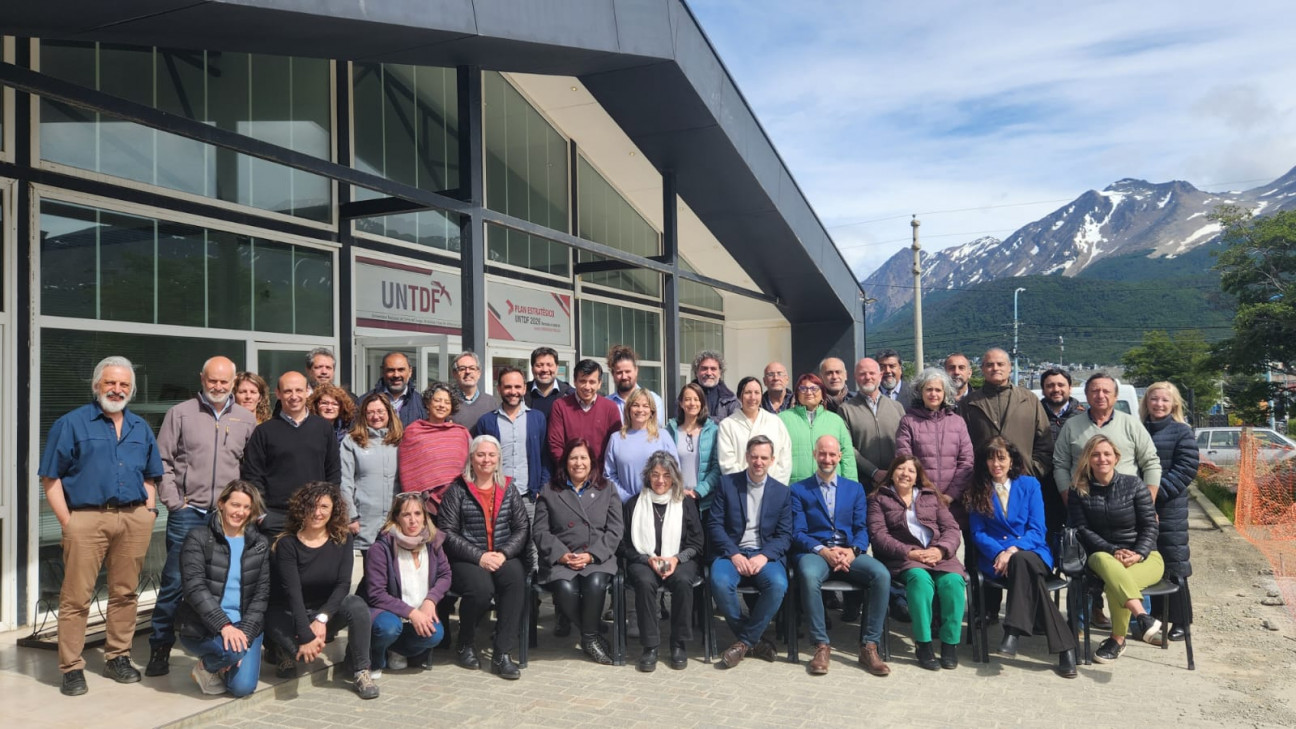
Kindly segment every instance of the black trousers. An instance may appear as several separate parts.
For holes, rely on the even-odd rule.
[[[1050,573],[1049,568],[1036,553],[1021,549],[1009,559],[1006,579],[1008,596],[1004,624],[1004,628],[1020,635],[1027,636],[1043,633],[1046,637],[1050,653],[1059,653],[1066,650],[1073,650],[1077,647],[1075,635],[1069,628],[1058,607],[1054,604],[1046,587],[1046,580]]]
[[[345,597],[337,611],[330,615],[326,630],[326,640],[332,640],[344,627],[347,631],[346,657],[354,671],[368,670],[370,665],[371,614],[366,601],[353,594]],[[272,606],[267,610],[265,629],[267,638],[271,645],[278,649],[283,658],[296,656],[299,645],[309,642],[314,636],[297,636],[292,611],[279,606]],[[308,608],[308,615],[318,608]]]
[[[684,643],[692,639],[692,624],[693,582],[697,575],[697,561],[687,561],[679,564],[674,572],[663,581],[652,568],[643,563],[630,563],[627,569],[628,578],[635,593],[635,600],[641,643],[644,648],[654,648],[660,645],[660,637],[657,589],[664,584],[671,597],[670,626],[672,643]]]
[[[459,608],[460,624],[457,646],[474,645],[477,625],[488,610],[493,597],[496,605],[497,621],[492,644],[494,655],[501,656],[516,649],[526,597],[525,590],[525,571],[521,558],[507,559],[496,572],[489,572],[477,564],[465,561],[455,562],[451,565],[453,591],[461,595]]]
[[[577,626],[582,637],[597,635],[604,608],[607,589],[613,576],[602,571],[576,575],[572,580],[553,580],[546,585],[552,593],[556,608]]]

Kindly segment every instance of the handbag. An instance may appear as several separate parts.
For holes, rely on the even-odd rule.
[[[1080,575],[1084,571],[1087,561],[1087,553],[1080,542],[1076,527],[1065,527],[1057,534],[1057,546],[1055,550],[1056,564],[1058,570],[1069,577]]]

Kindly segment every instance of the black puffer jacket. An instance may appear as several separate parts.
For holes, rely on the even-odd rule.
[[[1068,497],[1068,524],[1076,529],[1081,542],[1088,553],[1102,552],[1113,553],[1118,549],[1128,549],[1146,558],[1156,547],[1158,534],[1157,520],[1149,489],[1137,476],[1115,474],[1110,484],[1103,486],[1091,481],[1088,495],[1081,495],[1072,488]]]
[[[1050,423],[1050,427],[1053,441],[1056,442],[1057,437],[1060,430],[1067,420],[1074,416],[1085,412],[1087,407],[1072,396],[1068,401],[1066,409],[1063,410],[1061,414],[1055,414],[1046,400],[1041,400],[1044,407],[1045,413]]]
[[[468,487],[461,478],[455,480],[444,493],[437,517],[437,526],[445,535],[444,550],[451,561],[467,561],[476,564],[487,550],[487,538],[485,514],[477,500],[470,492]],[[522,496],[510,485],[504,487],[505,495],[495,519],[494,532],[494,551],[501,552],[507,558],[526,557],[530,528]]]
[[[178,634],[196,638],[218,634],[230,621],[220,605],[228,576],[230,563],[230,549],[221,524],[220,511],[213,510],[207,526],[192,529],[183,543],[180,558],[183,598],[177,612],[176,622]],[[270,541],[257,530],[256,526],[249,524],[245,529],[241,568],[240,621],[236,626],[251,640],[262,633],[270,588]]]
[[[1199,450],[1191,427],[1166,416],[1166,418],[1144,422],[1154,442],[1162,466],[1162,475],[1155,503],[1156,511],[1160,520],[1157,547],[1165,563],[1165,576],[1170,577],[1186,577],[1192,574],[1188,537],[1188,487],[1196,475],[1199,463]]]

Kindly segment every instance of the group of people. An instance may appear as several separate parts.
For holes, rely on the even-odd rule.
[[[577,633],[581,650],[598,664],[613,662],[603,626],[607,589],[620,571],[635,594],[630,617],[643,648],[637,669],[652,672],[664,654],[671,669],[687,668],[695,586],[706,578],[734,640],[719,658],[727,669],[752,656],[774,661],[778,648],[764,635],[793,583],[815,647],[809,673],[825,674],[830,666],[826,581],[847,582],[842,619],[862,621],[859,662],[873,676],[891,673],[879,649],[887,613],[911,623],[919,667],[956,669],[970,569],[1008,586],[1000,652],[1014,655],[1019,637],[1044,634],[1062,676],[1075,677],[1076,638],[1044,588],[1054,562],[1047,535],[1074,526],[1110,605],[1111,635],[1095,653],[1100,662],[1120,657],[1128,634],[1153,643],[1165,632],[1143,605],[1140,590],[1162,578],[1184,580],[1189,575],[1186,488],[1196,471],[1197,451],[1174,384],[1150,386],[1137,419],[1115,409],[1116,381],[1101,373],[1085,382],[1087,406],[1072,400],[1070,375],[1057,369],[1044,373],[1042,400],[1009,382],[1008,357],[996,348],[981,357],[982,388],[969,389],[970,360],[957,353],[905,384],[899,355],[889,349],[856,363],[851,393],[845,363],[833,357],[792,381],[778,361],[729,390],[721,353],[700,352],[668,418],[662,397],[639,385],[636,354],[620,344],[607,355],[611,394],[602,396],[604,364],[588,358],[576,364],[571,385],[558,379],[558,353],[544,346],[531,353],[531,380],[513,366],[496,371],[493,396],[480,388],[481,362],[472,351],[453,358],[454,382],[433,382],[420,394],[406,355],[389,353],[374,388],[358,396],[332,383],[335,359],[327,349],[309,353],[306,370],[280,376],[272,410],[266,381],[217,356],[203,364],[197,396],[168,410],[156,439],[146,422],[126,408],[136,389],[131,363],[118,356],[100,361],[92,378],[93,401],[61,417],[50,430],[39,471],[48,501],[63,528],[65,572],[58,617],[63,694],[85,694],[84,629],[97,573],[106,564],[109,584],[105,675],[121,683],[141,680],[129,658],[138,579],[159,503],[167,506],[166,553],[144,675],[165,675],[176,639],[198,659],[191,674],[203,693],[245,695],[255,689],[263,653],[279,676],[292,676],[345,627],[347,669],[360,696],[374,699],[382,671],[430,666],[431,650],[448,637],[445,615],[458,611],[453,661],[466,669],[482,669],[476,628],[493,606],[496,618],[488,670],[513,680],[529,574],[554,597],[558,638]],[[1185,586],[1171,610],[1173,641],[1192,618]],[[670,597],[668,647],[659,631],[663,592]],[[1097,600],[1088,619],[1105,625]]]

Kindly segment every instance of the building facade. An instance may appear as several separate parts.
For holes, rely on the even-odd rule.
[[[582,357],[602,359],[611,343],[629,343],[641,356],[641,382],[672,400],[697,350],[726,352],[730,386],[776,357],[805,372],[829,354],[853,358],[861,326],[858,285],[684,4],[676,0],[607,2],[375,0],[346,9],[304,0],[209,2],[55,0],[1,11],[0,218],[4,251],[0,325],[0,628],[39,624],[55,606],[61,574],[58,524],[44,503],[35,468],[52,420],[87,400],[91,367],[106,354],[124,354],[136,364],[139,392],[131,407],[157,427],[167,409],[193,394],[202,361],[219,353],[272,381],[321,345],[337,352],[337,381],[360,393],[374,384],[385,352],[406,351],[419,383],[447,378],[452,353],[475,349],[490,373],[507,364],[526,369],[529,352],[542,344],[558,351],[561,377]],[[164,551],[161,519],[144,574],[156,574]]]

